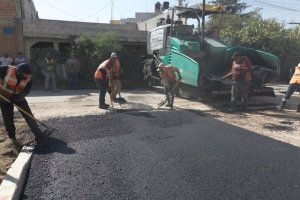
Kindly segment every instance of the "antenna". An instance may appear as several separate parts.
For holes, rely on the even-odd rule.
[[[111,3],[111,20],[113,20],[114,10],[114,0],[112,0]]]

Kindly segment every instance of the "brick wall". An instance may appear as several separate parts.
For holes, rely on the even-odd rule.
[[[15,24],[14,21],[17,15],[15,0],[0,0],[0,55],[2,56],[3,53],[8,53],[11,57],[15,57],[17,51],[19,51],[19,47],[18,42],[19,41],[18,37],[19,25]]]

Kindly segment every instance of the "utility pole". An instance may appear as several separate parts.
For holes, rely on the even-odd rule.
[[[112,0],[111,3],[111,22],[113,20],[114,8],[114,1]]]
[[[202,28],[201,32],[202,30],[201,37],[201,43],[204,43],[204,38],[205,24],[205,4],[206,2],[207,1],[203,0],[202,11]]]

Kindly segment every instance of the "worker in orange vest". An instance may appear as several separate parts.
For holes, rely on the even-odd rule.
[[[29,64],[22,63],[16,67],[14,66],[1,66],[0,69],[0,105],[3,119],[5,128],[10,139],[16,144],[16,137],[14,121],[13,116],[14,118],[14,104],[22,109],[31,115],[32,113],[27,101],[26,102],[25,96],[30,92],[32,84],[32,75]],[[40,142],[45,135],[39,128],[35,120],[34,120],[23,112],[21,112],[31,130],[35,136],[36,142]]]
[[[181,79],[182,78],[179,70],[178,69],[178,68],[171,66],[166,66],[162,63],[160,63],[157,70],[159,73],[161,79],[164,86],[164,90],[166,97],[167,102],[166,107],[170,107],[171,109],[173,108],[174,96],[174,90],[176,86],[176,84],[178,84]],[[177,81],[176,73],[177,73],[178,79]]]
[[[292,94],[297,90],[300,90],[300,63],[293,69],[295,70],[291,79],[289,83],[289,86],[283,99],[282,100],[281,104],[278,107],[277,105],[277,110],[283,110],[283,109],[287,103]],[[300,112],[300,102],[297,107],[297,112]]]
[[[99,90],[99,108],[104,109],[108,109],[109,107],[109,105],[105,103],[105,98],[107,90],[110,94],[111,93],[112,79],[112,69],[115,64],[116,64],[117,60],[117,56],[113,54],[112,54],[110,58],[101,63],[97,69],[94,75],[94,79],[97,87]]]

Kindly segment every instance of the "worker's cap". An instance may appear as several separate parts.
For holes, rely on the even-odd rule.
[[[300,67],[300,63],[299,62],[297,67]]]
[[[111,53],[111,58],[117,58],[118,57],[116,53],[114,52]]]
[[[30,68],[30,66],[29,65],[25,63],[22,63],[18,65],[17,68],[17,73],[20,74],[32,74]]]
[[[237,57],[241,57],[242,55],[242,53],[240,52],[234,52],[231,58],[232,59],[236,58]]]
[[[157,68],[157,71],[160,71],[163,66],[164,68],[164,64],[162,63],[160,63]]]

